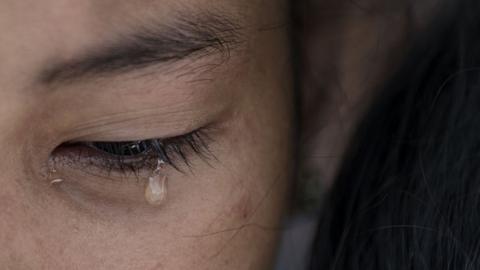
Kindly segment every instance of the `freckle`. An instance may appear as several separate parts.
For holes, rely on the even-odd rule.
[[[234,213],[243,219],[247,219],[251,213],[252,209],[251,202],[251,196],[247,194],[245,195],[243,195],[238,202],[234,205],[232,209]]]
[[[72,226],[72,228],[73,232],[78,233],[80,230],[78,226]]]
[[[163,270],[164,268],[163,264],[161,263],[157,263],[154,267],[149,270]]]

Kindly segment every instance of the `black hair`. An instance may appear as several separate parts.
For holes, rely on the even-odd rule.
[[[323,206],[320,221],[312,250],[311,269],[320,270],[361,270],[480,269],[480,1],[470,0],[450,1],[447,12],[441,13],[431,28],[420,35],[398,72],[381,90],[374,104],[359,125],[347,152],[333,188]]]

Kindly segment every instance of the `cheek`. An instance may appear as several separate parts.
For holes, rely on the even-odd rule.
[[[253,206],[251,195],[247,193],[241,195],[240,199],[236,202],[235,202],[231,208],[231,212],[232,216],[238,217],[239,221],[239,222],[243,222],[248,221],[254,210],[254,204]]]
[[[218,163],[214,163],[210,169],[203,168],[196,171],[191,179],[178,179],[179,184],[170,191],[169,206],[155,211],[140,211],[134,208],[119,210],[115,214],[98,212],[94,215],[70,208],[56,200],[55,194],[43,196],[41,207],[33,209],[30,213],[22,214],[16,209],[10,213],[14,216],[36,217],[40,220],[34,223],[30,220],[15,221],[14,224],[38,224],[34,226],[17,226],[17,231],[22,237],[18,239],[17,243],[26,243],[30,246],[25,254],[43,254],[42,257],[49,258],[48,267],[69,267],[73,265],[80,265],[86,269],[94,269],[99,265],[106,265],[114,269],[151,269],[160,264],[166,269],[199,269],[240,269],[245,265],[262,265],[255,269],[267,269],[262,266],[270,260],[278,231],[278,221],[284,202],[285,187],[288,180],[287,165],[288,148],[277,149],[279,145],[284,145],[285,138],[264,138],[263,129],[251,124],[253,119],[240,117],[229,134],[225,134],[227,146],[218,156]],[[29,260],[42,260],[32,255]]]
[[[6,269],[45,269],[51,250],[58,250],[56,244],[44,239],[42,236],[50,228],[43,227],[46,221],[43,213],[44,203],[36,204],[36,198],[29,197],[32,191],[37,191],[30,181],[25,181],[25,175],[14,173],[22,171],[10,166],[9,170],[2,170],[3,174],[0,177],[0,204],[3,208],[0,212],[0,242],[2,247],[0,249],[0,265]],[[3,163],[0,160],[0,164],[4,164],[8,162]]]

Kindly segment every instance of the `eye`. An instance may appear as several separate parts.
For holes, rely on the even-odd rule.
[[[98,142],[86,143],[86,145],[94,149],[105,152],[105,153],[116,156],[135,156],[144,154],[151,149],[150,141],[136,141],[132,142]]]
[[[154,170],[159,161],[171,166],[179,171],[183,171],[183,167],[191,167],[191,159],[198,157],[205,160],[213,157],[209,147],[211,140],[206,131],[202,130],[198,130],[187,134],[175,137],[163,139],[154,139],[134,141],[108,142],[104,141],[67,143],[62,145],[54,152],[55,160],[76,167],[80,166],[86,170],[90,167],[94,167],[108,175],[112,173],[131,174],[137,174],[143,170]]]

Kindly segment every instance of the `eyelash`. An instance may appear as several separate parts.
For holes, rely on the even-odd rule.
[[[169,165],[178,171],[183,172],[181,164],[191,169],[191,159],[193,154],[206,161],[214,156],[210,150],[209,145],[212,141],[206,131],[200,129],[187,134],[170,138],[162,139],[153,139],[140,141],[120,142],[81,142],[63,145],[66,149],[77,150],[71,152],[70,158],[73,158],[74,163],[81,163],[94,166],[103,170],[109,175],[113,172],[126,175],[131,174],[138,175],[141,170],[153,170],[157,165],[158,159]]]

